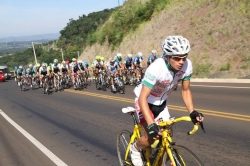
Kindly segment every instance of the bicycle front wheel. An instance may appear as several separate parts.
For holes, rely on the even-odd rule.
[[[132,134],[132,133],[126,130],[123,130],[118,134],[116,144],[117,148],[117,152],[120,165],[123,166],[127,166],[132,165],[131,158],[130,159],[130,154],[127,154],[127,157],[126,155],[126,151],[128,147],[129,141],[130,143],[130,138]]]
[[[192,151],[185,147],[180,145],[174,145],[173,148],[172,154],[176,164],[176,166],[203,166],[203,164],[200,160]],[[167,166],[171,165],[171,162],[168,156],[166,151],[164,152],[162,166]]]

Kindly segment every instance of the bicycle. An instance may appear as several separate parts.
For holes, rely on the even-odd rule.
[[[117,74],[114,79],[114,81],[115,85],[114,85],[116,88],[116,92],[118,92],[122,94],[126,93],[125,92],[125,87],[124,82],[122,76],[121,76],[118,74]]]
[[[162,135],[160,139],[155,141],[150,147],[142,151],[141,154],[144,166],[159,166],[157,165],[166,166],[193,166],[197,165],[200,166],[204,166],[200,160],[192,151],[185,147],[180,145],[176,145],[176,144],[172,139],[173,134],[172,129],[172,124],[182,121],[191,121],[191,118],[187,116],[181,117],[176,119],[172,118],[168,121],[163,121],[159,122],[158,126],[162,127]],[[134,124],[134,128],[132,133],[127,130],[123,130],[118,134],[116,142],[118,158],[121,166],[133,166],[130,156],[130,145],[134,142],[141,137],[141,132],[143,129],[143,127],[139,125],[139,123],[135,115],[136,112],[134,108],[130,107],[122,108],[122,112],[130,114],[133,118]],[[195,133],[198,129],[198,125],[194,125],[194,129],[187,133],[191,135]]]
[[[104,91],[106,91],[107,85],[106,86],[107,78],[107,74],[105,70],[100,70],[99,73],[99,78],[97,78],[96,84],[96,88],[97,90],[101,90],[102,89]]]
[[[22,77],[19,83],[20,89],[21,91],[25,91],[27,83],[27,79],[24,77]]]

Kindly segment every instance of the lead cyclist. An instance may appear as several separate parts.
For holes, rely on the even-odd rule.
[[[134,143],[130,146],[131,159],[134,166],[143,166],[143,160],[142,162],[140,151],[148,147],[162,134],[156,122],[161,118],[165,121],[169,120],[170,115],[168,110],[167,103],[167,98],[171,93],[174,88],[178,85],[178,81],[182,83],[182,97],[185,104],[188,112],[194,124],[198,124],[202,122],[204,118],[202,114],[194,110],[192,95],[190,87],[190,80],[192,73],[192,65],[191,60],[187,59],[190,49],[191,51],[189,41],[181,36],[169,36],[162,42],[163,57],[158,59],[148,67],[146,71],[145,76],[140,84],[134,89],[135,96],[135,106],[138,117],[140,124],[144,127],[145,134]]]

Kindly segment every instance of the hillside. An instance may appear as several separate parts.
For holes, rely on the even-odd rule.
[[[178,0],[172,0],[165,8],[154,12],[153,16],[149,21],[141,23],[138,28],[129,31],[118,46],[114,48],[107,40],[101,44],[96,43],[90,46],[87,46],[79,58],[87,61],[92,60],[97,55],[102,55],[107,58],[112,57],[118,52],[122,52],[124,59],[128,53],[132,53],[134,55],[140,51],[147,57],[153,49],[157,50],[158,54],[162,54],[161,48],[161,44],[164,38],[169,35],[181,35],[189,39],[192,49],[188,57],[193,61],[194,71],[194,77],[221,78],[244,78],[250,75],[250,10],[250,1],[246,0],[198,0],[194,1]],[[120,10],[124,10],[125,7],[131,3],[136,3],[131,0],[128,0]],[[111,17],[108,21],[112,21],[112,14]]]

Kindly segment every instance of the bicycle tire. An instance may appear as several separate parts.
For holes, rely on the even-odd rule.
[[[117,152],[118,157],[120,165],[123,166],[127,166],[132,165],[132,162],[130,158],[130,153],[127,160],[125,163],[125,158],[126,151],[128,147],[129,141],[130,143],[130,138],[132,134],[130,131],[126,130],[123,130],[118,134],[116,142]],[[130,163],[131,164],[127,164],[126,162]]]
[[[174,159],[176,163],[176,166],[191,166],[189,165],[196,166],[202,166],[204,165],[198,157],[189,149],[183,146],[179,145],[176,145],[172,146],[173,150],[172,152]],[[163,155],[162,166],[169,166],[171,161],[169,159],[166,150]]]
[[[21,80],[19,85],[20,87],[21,92],[22,90],[23,82],[22,84]]]

